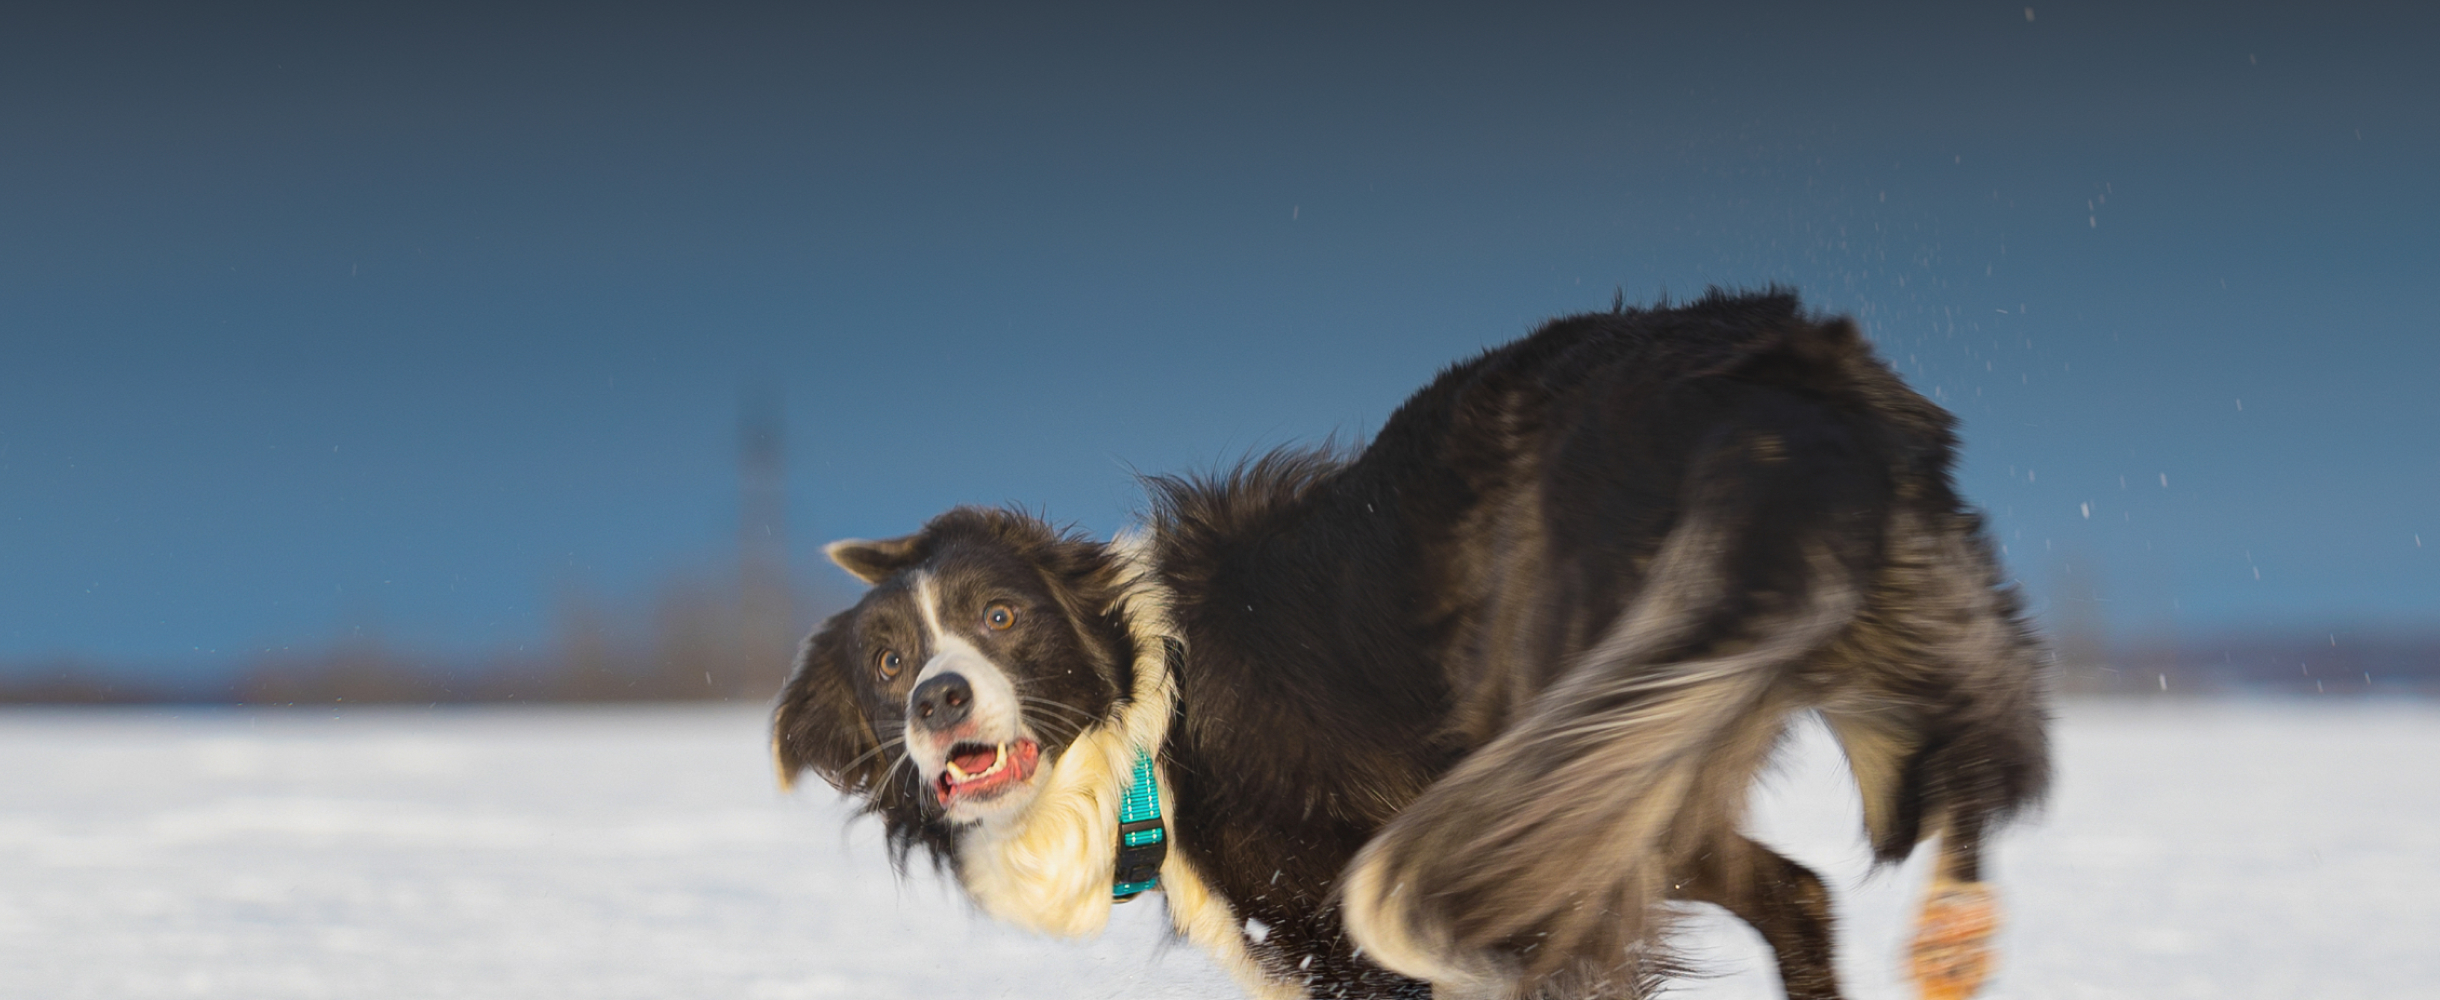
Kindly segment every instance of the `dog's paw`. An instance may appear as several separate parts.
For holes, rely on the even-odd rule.
[[[1994,967],[1993,941],[1999,924],[1997,900],[1987,883],[1935,879],[1927,892],[1910,957],[1910,970],[1925,1000],[1963,1000],[1976,994]]]

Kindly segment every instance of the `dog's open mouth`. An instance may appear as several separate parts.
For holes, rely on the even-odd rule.
[[[988,745],[963,741],[951,748],[942,773],[935,780],[935,790],[941,804],[945,806],[957,800],[989,799],[1031,779],[1038,763],[1040,748],[1033,740],[1021,738],[1012,742]]]

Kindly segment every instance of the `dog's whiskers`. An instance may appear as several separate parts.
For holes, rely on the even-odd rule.
[[[1085,716],[1045,711],[1036,716],[1035,721],[1039,723],[1056,722],[1073,727],[1080,731],[1095,725],[1100,721]],[[1032,709],[1040,706],[1027,706]]]
[[[922,782],[920,772],[916,770],[910,754],[902,751],[883,772],[882,779],[877,785],[886,785],[889,778],[901,765],[906,766],[911,779],[920,786]]]
[[[1020,689],[1018,695],[1020,702],[1026,706],[1060,711],[1065,713],[1074,720],[1088,726],[1099,723],[1101,719],[1086,711],[1075,706],[1044,697],[1026,694]]]
[[[1040,728],[1046,736],[1063,743],[1072,743],[1081,736],[1083,728],[1069,724],[1065,731],[1061,730],[1054,724],[1055,720],[1043,720]]]
[[[839,769],[841,774],[851,773],[860,765],[871,758],[887,751],[894,745],[904,747],[904,735],[882,741],[879,745],[861,754]]]

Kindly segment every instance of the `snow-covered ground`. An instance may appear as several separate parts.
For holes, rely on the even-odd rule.
[[[0,998],[1044,998],[1236,996],[1224,977],[1188,947],[1161,947],[1156,901],[1124,905],[1111,935],[1087,946],[1040,941],[985,923],[928,873],[894,882],[870,824],[852,825],[826,788],[780,797],[769,776],[760,711],[730,706],[608,709],[0,711]],[[2062,779],[2051,809],[2004,841],[1997,870],[2012,910],[1997,997],[2405,998],[2440,992],[2440,708],[2395,704],[2069,704],[2058,730]],[[1855,997],[1902,997],[1891,976],[1920,865],[1867,877],[1839,762],[1814,731],[1762,792],[1757,830],[1842,885],[1846,972]],[[1726,975],[1681,987],[1682,997],[1772,996],[1774,981],[1753,937],[1724,919],[1701,919],[1688,943]]]

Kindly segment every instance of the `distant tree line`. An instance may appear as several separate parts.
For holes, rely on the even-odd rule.
[[[788,671],[801,633],[844,597],[815,602],[703,587],[667,589],[646,614],[623,617],[576,598],[563,603],[558,640],[544,652],[450,661],[423,658],[368,642],[342,643],[317,653],[265,655],[204,681],[165,681],[73,661],[0,669],[0,703],[316,705],[763,700],[772,697]],[[2261,633],[2108,644],[2072,634],[2055,640],[2057,689],[2070,696],[2172,697],[2246,695],[2325,697],[2440,697],[2440,635],[2388,636],[2328,632],[2311,635]]]
[[[456,658],[425,657],[372,640],[350,639],[313,652],[267,653],[215,670],[183,677],[119,670],[88,660],[0,665],[0,703],[301,705],[760,700],[773,697],[791,666],[796,644],[814,620],[842,600],[834,592],[804,600],[782,572],[750,565],[734,587],[691,582],[668,585],[642,611],[615,608],[578,593],[562,597],[555,640],[539,651]]]
[[[2363,634],[2350,632],[2276,633],[2267,631],[2121,642],[2098,652],[2088,644],[2060,642],[2059,689],[2070,694],[2150,696],[2215,695],[2380,696],[2440,697],[2440,635]]]

